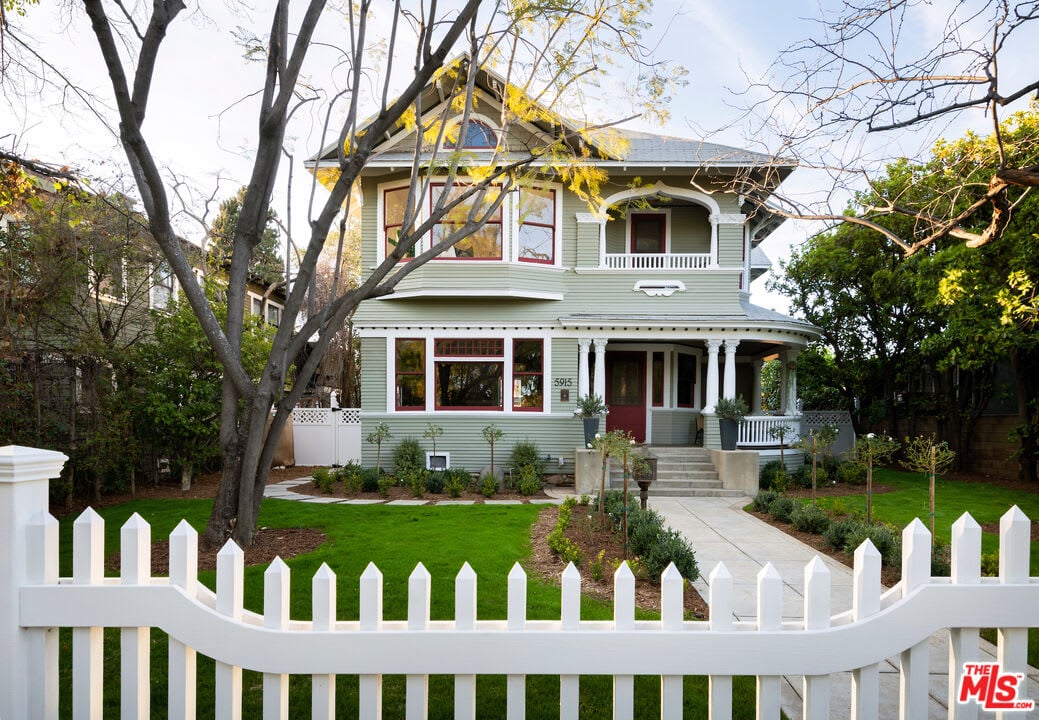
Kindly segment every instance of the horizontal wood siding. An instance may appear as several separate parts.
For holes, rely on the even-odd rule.
[[[444,412],[433,416],[422,413],[410,414],[406,413],[367,415],[362,417],[361,436],[366,438],[378,422],[386,422],[393,436],[382,445],[382,465],[388,469],[392,468],[393,451],[402,440],[409,437],[418,440],[427,451],[432,451],[432,443],[423,436],[429,422],[434,422],[445,431],[437,440],[437,451],[450,453],[450,466],[476,472],[490,463],[490,447],[482,436],[483,429],[492,423],[505,432],[504,436],[495,445],[495,466],[509,466],[509,456],[514,445],[521,442],[535,442],[542,456],[550,454],[553,458],[547,472],[560,472],[557,457],[564,457],[563,470],[572,472],[576,448],[584,441],[581,421],[570,414],[532,417],[518,414],[493,416],[462,414],[456,415]],[[362,454],[362,465],[374,467],[376,460],[376,447],[365,442]]]
[[[708,209],[700,206],[673,207],[671,214],[671,253],[708,253],[711,249],[711,228]]]
[[[653,409],[652,414],[652,433],[650,442],[654,444],[667,445],[691,445],[695,435],[695,423],[696,413],[684,410],[666,409]]]
[[[555,338],[552,342],[551,366],[552,366],[551,378],[546,378],[546,394],[551,395],[553,412],[572,415],[576,408],[576,403],[578,395],[578,365],[579,353],[576,338]],[[560,398],[563,388],[569,391],[569,402],[562,402]],[[558,378],[561,384],[557,387],[555,383]]]
[[[385,338],[367,338],[361,344],[362,391],[361,408],[363,413],[381,413],[387,411],[386,390],[386,381],[387,363],[391,361],[387,356]]]
[[[718,224],[719,265],[723,267],[732,267],[741,266],[743,262],[743,225],[727,224]]]

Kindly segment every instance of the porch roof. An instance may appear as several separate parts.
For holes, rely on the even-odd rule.
[[[713,332],[726,331],[769,331],[793,334],[808,342],[821,338],[821,331],[810,323],[753,304],[747,300],[740,300],[741,313],[729,314],[688,314],[684,313],[650,314],[641,313],[619,314],[578,313],[559,317],[559,322],[563,327],[579,329],[584,328],[593,329],[623,328],[631,330],[672,328],[677,330]]]

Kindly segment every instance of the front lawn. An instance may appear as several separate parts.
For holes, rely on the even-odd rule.
[[[325,532],[328,541],[314,551],[287,561],[293,573],[292,619],[310,618],[310,578],[325,561],[338,576],[338,619],[358,618],[358,577],[372,560],[384,576],[384,618],[406,619],[407,578],[420,560],[432,575],[431,618],[448,619],[454,615],[454,578],[463,562],[468,561],[478,575],[478,615],[482,620],[506,618],[507,575],[513,564],[529,555],[530,530],[540,509],[537,505],[497,506],[410,507],[323,505],[268,499],[263,504],[260,527],[309,527]],[[164,539],[183,517],[200,531],[209,515],[209,502],[198,500],[141,500],[101,509],[105,521],[106,553],[118,551],[119,527],[136,511],[151,524],[153,540]],[[526,687],[529,718],[558,718],[558,677],[530,676]],[[606,718],[612,714],[612,680],[607,677],[583,677],[581,682],[581,717]],[[528,577],[528,619],[558,619],[561,605],[559,587],[532,576]],[[152,630],[152,717],[165,717],[166,638],[161,632]],[[118,630],[105,631],[105,715],[118,716]],[[481,717],[498,717],[504,708],[505,678],[497,676],[479,677],[477,694]],[[430,718],[452,718],[453,679],[445,675],[430,677]],[[659,717],[659,677],[636,677],[636,717]],[[210,659],[199,657],[198,717],[213,716],[213,665]],[[697,717],[707,715],[706,677],[688,677],[685,683],[685,715]],[[384,717],[404,716],[404,677],[384,677]],[[338,713],[346,718],[357,714],[357,677],[339,677],[337,695]],[[263,566],[246,567],[245,606],[253,611],[262,611]],[[733,700],[738,718],[754,716],[754,686],[752,678],[737,678]],[[62,630],[62,717],[69,717],[71,632]],[[259,675],[245,672],[243,718],[260,716]],[[309,715],[309,677],[292,676],[292,717]],[[72,517],[61,521],[61,575],[71,575]],[[584,597],[581,610],[583,619],[611,619],[612,606]],[[214,571],[199,572],[200,580],[212,589],[216,583]]]

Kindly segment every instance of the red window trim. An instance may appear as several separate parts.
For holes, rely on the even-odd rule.
[[[469,356],[473,359],[461,360],[454,360],[446,359],[439,362],[466,362],[471,363],[480,362],[483,364],[495,364],[500,367],[502,387],[500,392],[501,402],[496,406],[445,406],[440,404],[434,386],[434,404],[435,410],[447,412],[464,411],[477,411],[500,412],[504,412],[504,388],[505,366],[503,358],[493,358],[481,356]],[[436,365],[440,363],[434,360],[434,375],[436,372]],[[467,357],[465,356],[455,356],[458,357]]]
[[[389,192],[398,192],[402,190],[408,190],[408,186],[402,187],[392,187],[383,189],[382,204],[382,215],[383,229],[382,240],[384,248],[384,257],[388,257],[392,252],[388,239],[390,229],[393,228],[399,229],[403,227],[403,223],[397,224],[387,224],[386,219],[386,212],[387,204],[386,197]],[[415,247],[413,247],[409,255],[403,258],[398,262],[406,262],[413,258],[415,254]]]
[[[513,338],[513,366],[512,379],[514,384],[517,377],[541,377],[541,381],[542,403],[537,407],[517,407],[513,396],[512,407],[513,412],[542,412],[544,409],[545,385],[544,378],[544,340],[541,338]],[[542,366],[540,372],[517,372],[515,368],[515,352],[516,344],[522,342],[537,342],[541,348]]]
[[[557,194],[555,188],[546,188],[534,187],[535,190],[552,194],[552,211],[553,219],[550,224],[535,222],[529,222],[519,221],[517,228],[517,244],[518,242],[519,230],[524,226],[550,228],[552,231],[552,257],[546,260],[524,257],[518,253],[519,248],[517,248],[517,254],[519,262],[548,265],[555,265],[555,255],[556,225],[555,221],[556,213],[556,204],[558,200]],[[520,193],[524,192],[521,188]]]
[[[422,405],[400,405],[398,400],[399,396],[398,392],[399,384],[398,380],[402,376],[407,376],[411,377],[418,376],[422,378],[424,385],[426,381],[425,357],[426,351],[424,338],[396,338],[394,344],[394,402],[395,410],[408,412],[425,410],[425,397]],[[398,344],[402,342],[418,342],[423,344],[422,359],[423,366],[421,370],[417,371],[401,371],[398,367]]]

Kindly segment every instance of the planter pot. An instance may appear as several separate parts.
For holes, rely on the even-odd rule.
[[[600,417],[583,417],[584,437],[585,447],[587,448],[594,439],[596,434],[599,432],[600,422]]]
[[[735,420],[724,418],[718,418],[719,428],[722,450],[735,450],[738,438],[739,423]]]

